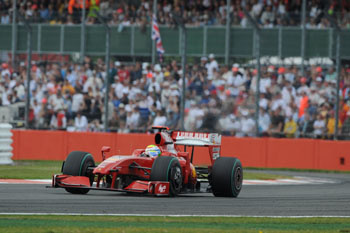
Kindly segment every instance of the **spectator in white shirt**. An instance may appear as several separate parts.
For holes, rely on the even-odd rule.
[[[75,121],[74,125],[75,127],[75,131],[82,132],[86,132],[88,129],[88,122],[87,118],[83,115],[82,114],[80,111],[78,111],[76,117],[75,116]]]
[[[260,134],[264,136],[268,135],[268,131],[271,121],[269,114],[268,114],[264,108],[260,107],[259,114],[259,130]]]
[[[210,54],[209,57],[209,63],[207,69],[208,73],[208,77],[213,77],[213,75],[214,69],[218,70],[219,67],[217,61],[216,62],[214,54]]]
[[[316,138],[320,138],[323,136],[321,135],[325,133],[326,126],[325,121],[322,116],[323,115],[318,115],[316,120],[313,125],[314,129],[314,134]]]
[[[255,132],[255,123],[251,116],[249,116],[249,111],[244,109],[241,112],[242,117],[240,122],[241,124],[241,134],[242,132],[243,136],[247,136],[251,137],[254,136]]]
[[[167,122],[167,118],[166,117],[161,110],[158,110],[157,113],[156,117],[155,117],[153,122],[153,126],[165,126],[166,122]]]

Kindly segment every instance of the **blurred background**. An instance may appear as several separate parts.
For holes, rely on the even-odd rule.
[[[164,0],[136,0],[130,1],[114,0],[26,0],[0,0],[0,72],[0,122],[9,122],[16,128],[77,131],[133,133],[150,132],[152,125],[165,125],[172,129],[180,129],[188,131],[216,132],[237,137],[272,137],[338,139],[350,139],[350,29],[350,2],[346,0],[236,0],[229,1],[213,0],[168,1]]]

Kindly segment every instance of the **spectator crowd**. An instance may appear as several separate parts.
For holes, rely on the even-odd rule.
[[[232,0],[229,12],[231,17],[231,25],[246,27],[249,25],[247,18],[243,12],[243,8],[247,9],[251,16],[260,24],[264,27],[269,28],[276,26],[295,26],[300,25],[302,4],[302,0]],[[225,25],[227,12],[226,5],[226,1],[222,0],[158,0],[157,7],[157,12],[158,24],[172,26],[174,25],[173,14],[179,14],[187,26],[220,25]],[[118,1],[114,0],[86,0],[86,24],[97,24],[95,9],[104,17],[108,19],[110,25],[126,26],[133,25],[145,26],[151,24],[153,4],[153,0],[134,0],[128,1],[122,0]],[[83,0],[17,0],[19,13],[25,16],[28,21],[35,23],[64,24],[72,25],[81,23],[81,17],[83,5]],[[350,2],[347,0],[332,0],[328,1],[316,0],[308,0],[306,9],[307,13],[306,18],[306,28],[326,28],[330,27],[330,23],[324,15],[325,12],[336,19],[343,28],[350,28]],[[0,4],[1,24],[11,24],[12,6],[11,0],[1,0]]]
[[[340,92],[335,91],[337,76],[334,67],[308,66],[303,77],[298,66],[278,66],[262,66],[260,85],[259,112],[259,136],[330,138],[334,135],[336,94],[340,95],[339,131],[345,139],[350,137],[350,68],[343,66],[341,70]],[[104,82],[107,75],[106,66],[101,59],[93,60],[86,56],[83,64],[68,62],[63,64],[33,63],[29,88],[31,98],[29,119],[31,128],[44,129],[59,129],[71,131],[102,131],[104,115],[104,94],[106,89]],[[229,66],[219,65],[213,53],[206,57],[202,57],[199,62],[186,67],[185,81],[186,93],[184,104],[185,108],[184,126],[186,131],[199,131],[220,132],[225,135],[233,135],[238,137],[255,136],[255,99],[257,79],[256,69],[236,64]],[[154,125],[165,125],[173,129],[180,128],[180,112],[183,72],[176,60],[164,65],[143,63],[128,64],[116,61],[110,63],[109,78],[109,102],[108,123],[110,131],[123,133],[132,132],[146,132]],[[0,106],[6,106],[25,101],[26,77],[26,67],[23,61],[15,71],[6,63],[2,63],[0,70]]]

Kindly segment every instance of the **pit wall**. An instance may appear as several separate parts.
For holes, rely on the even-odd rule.
[[[341,170],[346,170],[350,171],[350,141],[333,141],[309,139],[286,139],[264,138],[245,138],[223,137],[222,140],[221,156],[228,156],[239,157],[244,167],[281,168],[312,169]],[[154,144],[154,135],[150,134],[128,134],[106,133],[87,133],[56,131],[13,130],[13,155],[12,159],[17,160],[64,160],[70,151],[77,150],[90,152],[94,157],[96,161],[101,161],[101,152],[100,150],[102,146],[111,146],[111,151],[106,155],[129,155],[135,149],[145,148],[148,144]],[[195,147],[194,156],[194,164],[201,165],[209,163],[208,149]]]

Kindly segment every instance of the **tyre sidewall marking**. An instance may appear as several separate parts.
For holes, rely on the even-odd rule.
[[[83,165],[88,156],[93,156],[89,153],[85,155],[81,162],[79,172],[79,176],[81,176],[82,170]]]
[[[240,162],[239,159],[236,159],[235,163],[234,163],[231,175],[231,184],[232,194],[236,193],[235,188],[236,190],[236,186],[233,184],[235,183],[234,180],[234,173],[237,162]],[[238,190],[239,191],[241,188]]]
[[[171,159],[168,166],[167,173],[167,179],[166,179],[169,183],[169,171],[171,170],[169,170],[173,162],[176,158],[175,157]]]

